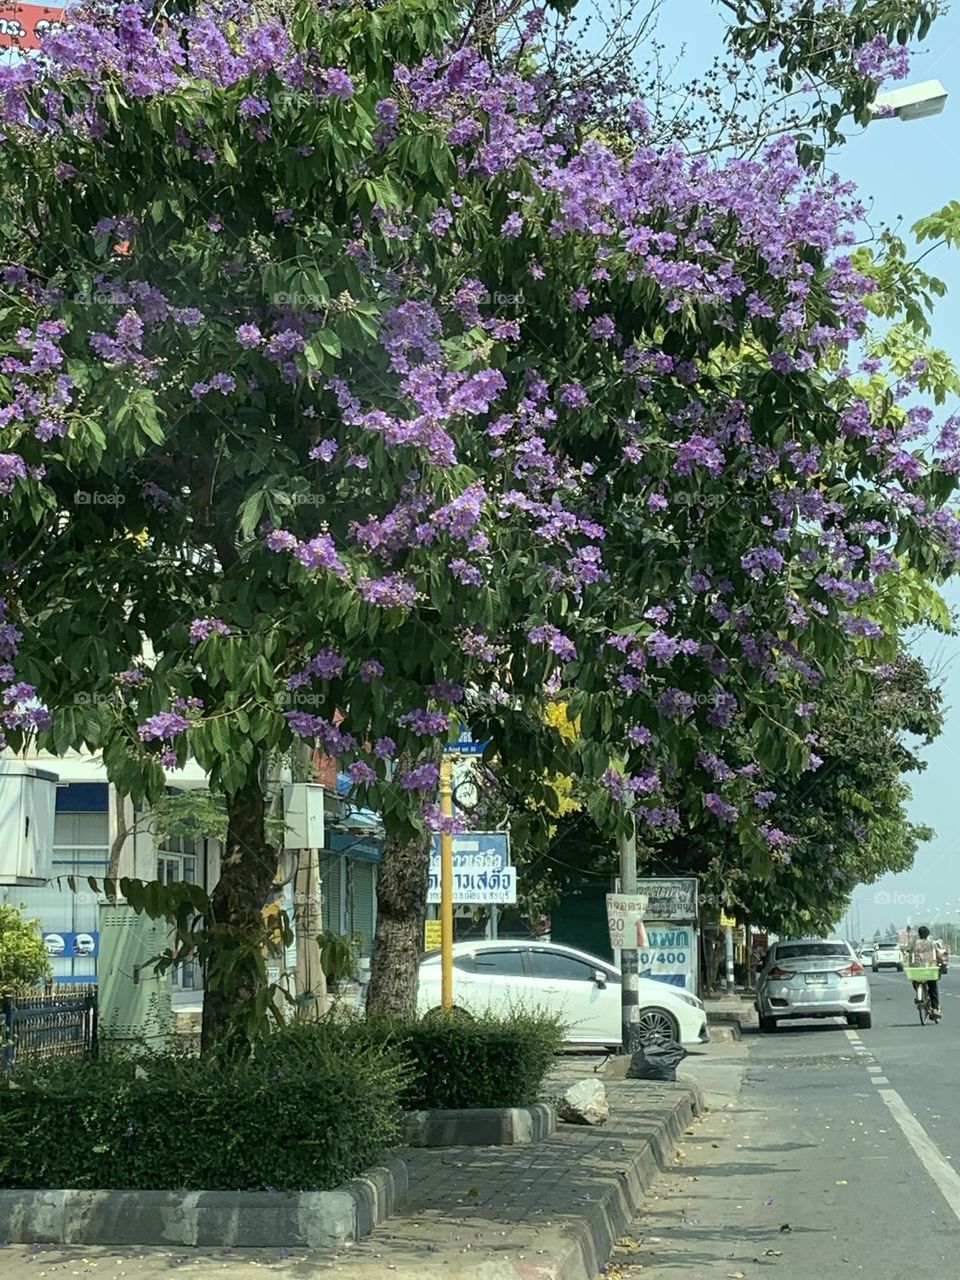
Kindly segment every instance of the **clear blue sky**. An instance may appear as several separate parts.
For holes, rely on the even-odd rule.
[[[938,78],[951,95],[941,116],[907,123],[892,119],[877,122],[855,135],[833,160],[837,172],[856,182],[870,211],[870,225],[893,224],[902,217],[905,231],[918,219],[960,195],[960,3],[934,24],[922,50],[914,59],[908,83]],[[933,636],[919,638],[915,649],[942,676],[948,713],[944,734],[927,752],[928,769],[913,780],[912,818],[936,828],[937,838],[918,855],[913,870],[858,889],[853,898],[864,937],[893,922],[903,927],[911,916],[914,927],[925,919],[960,919],[960,638]],[[680,69],[692,76],[698,75],[721,49],[724,25],[721,7],[696,0],[697,22],[691,22],[692,0],[665,0],[659,15],[657,37],[671,53],[686,48]],[[940,250],[926,258],[924,266],[947,282],[950,291],[938,306],[934,321],[934,340],[960,362],[960,251]],[[953,584],[946,593],[952,606],[960,611],[960,584]]]

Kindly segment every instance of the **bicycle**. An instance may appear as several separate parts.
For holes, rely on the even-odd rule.
[[[940,975],[939,966],[935,965],[927,966],[905,966],[904,971],[907,978],[914,985],[915,993],[915,1001],[921,1026],[929,1020],[938,1025],[940,1017],[932,1017],[933,1011],[928,988],[926,984],[930,981],[937,981]]]

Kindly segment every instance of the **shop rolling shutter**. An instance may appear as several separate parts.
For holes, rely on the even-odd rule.
[[[319,858],[319,872],[321,880],[321,909],[323,930],[327,932],[340,933],[345,932],[344,923],[341,917],[341,888],[343,859],[336,855],[324,854]]]
[[[352,886],[351,915],[351,929],[361,935],[363,939],[361,954],[365,957],[371,956],[374,928],[375,868],[373,863],[358,859],[351,861]]]

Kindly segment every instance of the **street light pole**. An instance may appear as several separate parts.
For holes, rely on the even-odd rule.
[[[440,909],[441,931],[441,1003],[443,1010],[448,1011],[453,1007],[453,858],[452,836],[449,830],[449,823],[443,822],[440,837],[440,880],[441,902]],[[448,819],[453,817],[452,775],[452,757],[445,752],[440,761],[440,808],[443,818]]]
[[[632,1036],[639,1010],[639,989],[638,985],[639,953],[635,946],[631,947],[624,946],[621,950],[621,1018],[622,1048],[624,1053],[633,1053]],[[626,896],[634,896],[637,890],[637,859],[635,818],[630,810],[630,833],[620,837],[620,892]]]

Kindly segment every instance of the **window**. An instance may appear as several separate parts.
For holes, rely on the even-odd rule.
[[[842,943],[821,943],[814,942],[790,945],[777,945],[775,958],[778,963],[783,960],[840,958],[849,959],[852,953],[849,947]]]
[[[531,971],[534,977],[553,980],[594,982],[596,970],[593,966],[573,956],[559,952],[532,950],[530,954]]]
[[[478,952],[472,957],[464,957],[471,960],[474,966],[471,972],[492,977],[516,977],[525,975],[522,952],[518,950],[484,950]]]

